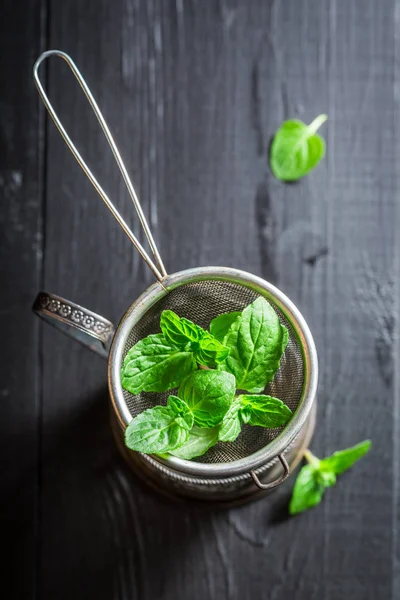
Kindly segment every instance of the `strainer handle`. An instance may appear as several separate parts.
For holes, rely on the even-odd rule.
[[[288,464],[284,456],[281,453],[278,457],[281,463],[283,468],[283,472],[281,476],[276,480],[270,483],[262,483],[254,470],[250,471],[250,474],[254,482],[260,489],[265,490],[271,490],[280,485],[284,481],[286,480],[290,473],[290,469]]]
[[[33,307],[34,312],[43,319],[50,324],[95,352],[104,358],[108,358],[109,347],[115,331],[113,324],[111,322],[97,314],[76,304],[56,295],[44,292],[40,292],[36,298]]]
[[[74,62],[68,54],[58,50],[49,50],[40,55],[33,68],[34,80],[41,98],[49,114],[53,120],[64,140],[84,172],[104,202],[146,263],[160,282],[167,276],[165,268],[138,198],[119,151],[106,122],[86,82]],[[154,263],[110,199],[84,160],[62,124],[53,107],[40,80],[38,71],[41,63],[50,56],[57,56],[62,58],[68,65],[88,100],[101,127],[119,168],[153,254],[156,263]]]

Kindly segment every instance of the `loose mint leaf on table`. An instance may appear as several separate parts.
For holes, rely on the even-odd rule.
[[[233,323],[241,314],[241,312],[231,312],[222,314],[213,319],[210,324],[210,332],[219,342],[223,343],[224,339]]]
[[[273,428],[283,426],[289,421],[292,416],[292,411],[280,399],[265,395],[241,395],[234,400],[230,408],[224,418],[220,430],[219,437],[220,441],[235,441],[241,430],[242,423],[248,423],[254,426],[260,426],[268,428]]]
[[[182,425],[183,417],[177,417],[169,407],[157,406],[143,412],[132,420],[125,431],[125,445],[132,450],[147,453],[160,453],[164,454],[170,452],[184,444],[188,438],[189,434],[189,428]]]
[[[270,152],[270,163],[271,169],[276,178],[285,181],[293,181],[299,179],[316,167],[325,154],[325,140],[315,133],[327,119],[327,115],[321,113],[309,126],[299,120],[286,120],[277,131],[273,139]]]
[[[265,387],[273,378],[280,364],[280,360],[287,344],[288,336],[286,328],[282,325],[276,312],[264,298],[260,297],[247,307],[240,316],[235,319],[224,339],[224,345],[230,349],[230,355],[216,367],[220,370],[229,372],[236,376],[237,388],[253,393],[261,393]]]
[[[180,448],[171,451],[171,454],[179,458],[187,460],[204,455],[211,447],[215,445],[218,440],[219,427],[217,426],[210,428],[205,428],[194,426],[190,432],[187,440]]]
[[[194,424],[200,427],[212,427],[221,422],[225,414],[229,408],[234,397],[236,387],[235,382],[235,377],[228,373],[211,370],[199,370],[190,374],[183,382],[179,388],[178,396],[185,401],[192,412],[194,417]]]
[[[289,510],[292,515],[302,512],[320,503],[326,486],[318,482],[314,468],[310,465],[306,465],[301,470],[297,478],[290,503]]]
[[[153,392],[161,392],[178,386],[189,373],[198,368],[192,352],[177,349],[170,344],[162,334],[154,334],[142,339],[129,350],[124,360],[121,375],[121,382],[124,389],[134,394],[144,391]]]
[[[350,448],[336,452],[331,456],[322,460],[321,463],[321,468],[332,470],[337,475],[339,475],[353,466],[353,464],[368,452],[371,446],[371,442],[369,439]]]
[[[303,467],[300,472],[295,483],[292,496],[289,507],[289,512],[293,515],[304,511],[320,503],[322,499],[325,489],[332,486],[336,483],[336,477],[348,469],[368,452],[371,446],[371,440],[366,440],[350,448],[336,452],[331,456],[321,460],[314,456],[310,451],[306,450],[305,457],[309,464]]]

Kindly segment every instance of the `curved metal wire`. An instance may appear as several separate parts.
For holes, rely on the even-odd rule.
[[[33,68],[34,79],[39,93],[44,104],[64,140],[79,164],[106,205],[158,280],[161,281],[168,276],[135,191],[120,154],[105,120],[88,86],[74,62],[68,54],[58,50],[50,50],[41,54]],[[156,262],[155,264],[113,204],[85,162],[63,126],[47,96],[39,77],[38,70],[41,63],[50,56],[58,56],[64,59],[70,68],[81,87],[92,108],[112,151],[138,215]]]

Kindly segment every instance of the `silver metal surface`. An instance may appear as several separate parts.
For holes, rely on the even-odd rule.
[[[167,274],[143,211],[121,156],[106,122],[88,86],[74,62],[68,54],[58,50],[50,50],[40,55],[33,68],[34,80],[42,100],[46,108],[66,143],[86,175],[115,218],[158,280],[162,281]],[[92,108],[97,119],[100,124],[117,163],[143,228],[156,261],[156,265],[152,260],[111,201],[87,165],[66,131],[52,106],[40,80],[38,71],[41,63],[50,56],[58,56],[65,60],[80,85]]]
[[[277,487],[286,480],[290,473],[290,469],[288,464],[283,454],[278,456],[278,458],[283,468],[283,472],[281,476],[277,479],[269,483],[262,483],[257,475],[256,471],[252,470],[250,474],[254,482],[260,490],[271,490]]]
[[[34,301],[33,310],[37,314],[43,319],[56,328],[107,359],[109,352],[109,347],[115,331],[113,324],[108,320],[97,314],[65,299],[54,294],[50,294],[45,292],[40,292]]]

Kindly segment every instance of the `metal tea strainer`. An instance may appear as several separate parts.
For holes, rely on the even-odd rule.
[[[120,449],[136,472],[156,489],[173,497],[212,501],[225,504],[247,501],[279,485],[299,461],[311,437],[315,419],[315,401],[318,373],[316,349],[308,326],[294,304],[277,288],[260,278],[236,269],[220,267],[203,267],[167,274],[123,161],[106,123],[85,81],[71,58],[62,51],[52,50],[42,54],[34,65],[34,78],[40,95],[49,113],[71,151],[94,187],[156,277],[156,282],[129,307],[115,331],[113,325],[107,320],[84,308],[52,294],[41,292],[35,302],[34,309],[40,316],[92,349],[108,358],[108,378],[112,411],[112,426]],[[170,309],[207,329],[212,319],[221,313],[241,310],[260,296],[264,297],[276,311],[281,321],[289,330],[289,342],[274,381],[267,386],[266,392],[281,399],[292,409],[294,416],[285,428],[267,429],[245,425],[238,439],[233,443],[219,443],[198,459],[187,461],[173,457],[166,459],[130,451],[123,444],[123,433],[130,420],[146,409],[158,404],[165,404],[171,392],[131,394],[122,388],[120,380],[121,365],[128,350],[138,341],[149,334],[159,332],[159,317],[163,310]],[[83,159],[61,123],[50,102],[39,78],[38,69],[43,60],[52,55],[57,55],[66,61],[84,92],[101,126],[113,153],[139,217],[153,255],[152,260],[117,210]]]

